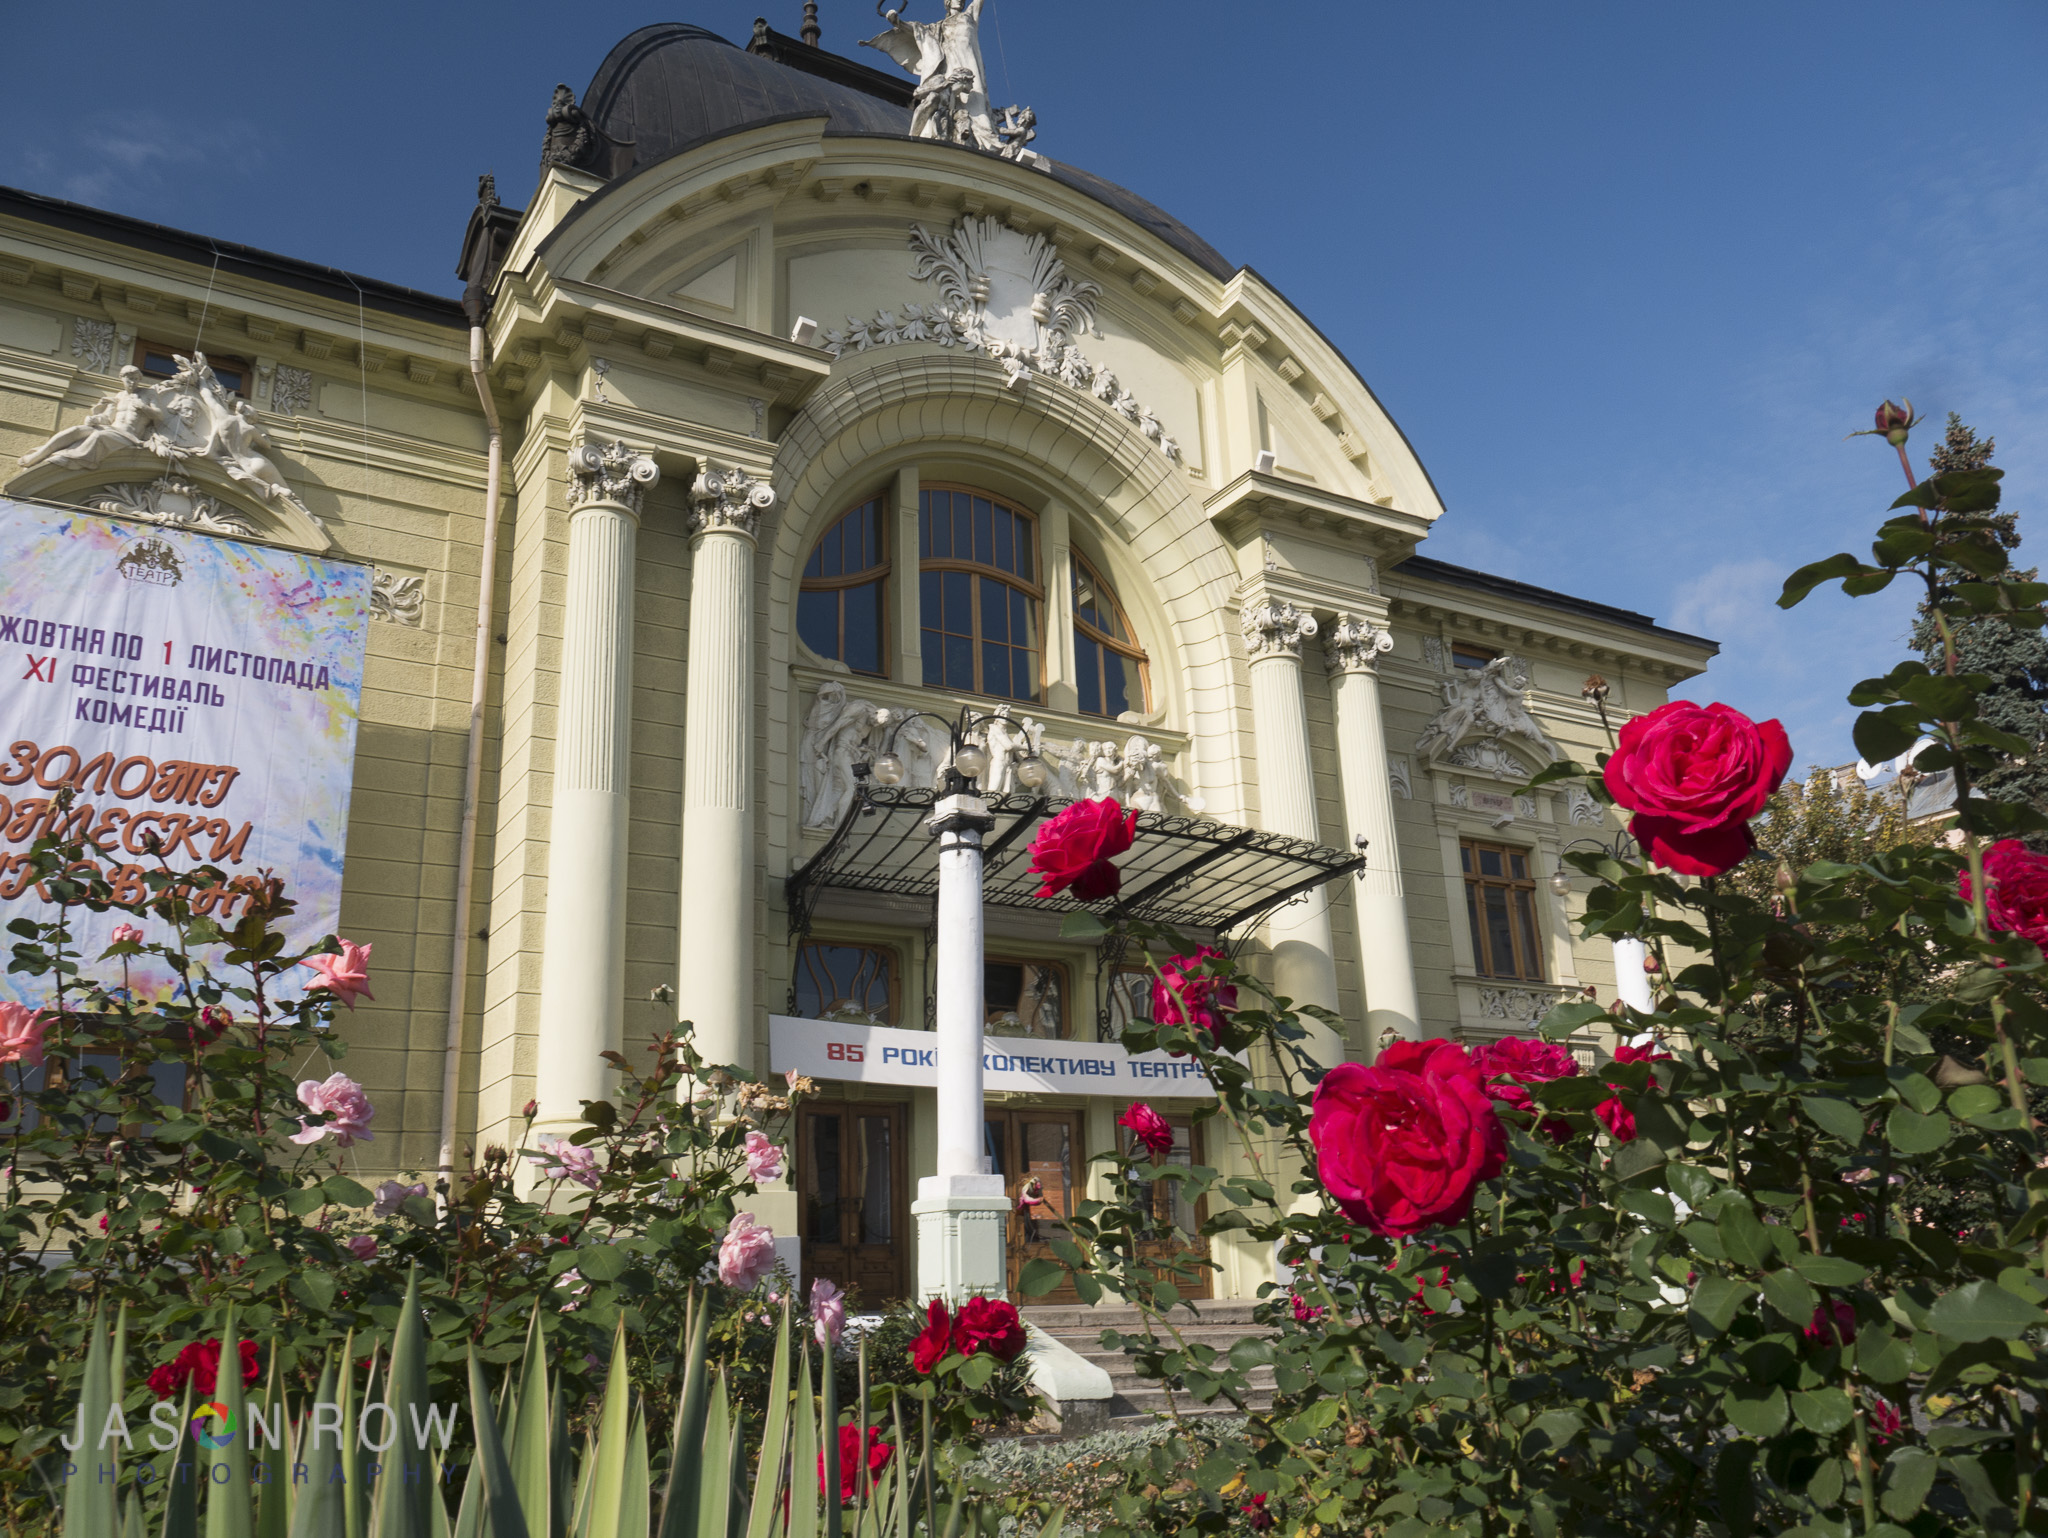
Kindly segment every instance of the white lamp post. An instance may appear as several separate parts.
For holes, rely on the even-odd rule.
[[[950,759],[942,774],[929,825],[939,845],[936,950],[937,1173],[921,1179],[912,1210],[919,1236],[918,1296],[958,1303],[971,1295],[1002,1296],[1007,1292],[1006,1231],[1010,1205],[1002,1176],[989,1170],[985,1147],[983,1073],[984,1024],[983,838],[995,825],[976,783],[989,767],[988,751],[965,736],[980,719],[963,708],[957,722],[945,722],[951,734]],[[894,729],[872,766],[856,766],[856,774],[892,786],[903,779],[904,763],[890,750]],[[1018,781],[1034,791],[1045,783],[1045,766],[1035,755],[1026,755],[1015,765]]]
[[[1629,1007],[1646,1014],[1655,1011],[1651,987],[1644,963],[1647,953],[1645,942],[1634,934],[1610,937],[1618,997]],[[1600,849],[1618,862],[1636,857],[1638,852],[1632,838],[1623,832],[1611,844],[1590,838],[1575,839],[1561,851],[1561,855],[1581,846]],[[1571,869],[1560,864],[1550,879],[1553,890],[1562,898],[1571,891]]]

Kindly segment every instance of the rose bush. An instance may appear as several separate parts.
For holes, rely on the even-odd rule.
[[[1993,681],[1957,665],[1955,623],[2042,626],[2048,585],[2012,572],[1995,524],[1999,471],[1965,468],[1913,485],[1864,557],[1842,553],[1793,574],[1780,601],[1790,607],[1825,580],[1868,594],[1903,576],[1920,585],[1939,654],[1855,684],[1857,750],[1877,762],[1932,739],[1915,764],[1957,780],[1946,834],[1797,865],[1768,846],[1766,880],[1720,880],[1756,839],[1747,822],[1790,758],[1778,732],[1725,707],[1672,706],[1626,726],[1599,763],[1552,765],[1530,787],[1576,780],[1597,802],[1632,813],[1643,862],[1600,850],[1565,857],[1594,881],[1578,920],[1587,937],[1638,936],[1650,947],[1656,1008],[1561,1003],[1540,1024],[1544,1044],[1619,1042],[1590,1074],[1525,1045],[1384,1044],[1373,1066],[1314,1062],[1303,1011],[1244,974],[1228,1029],[1251,1048],[1233,1055],[1178,1018],[1128,1030],[1125,1045],[1193,1054],[1218,1092],[1195,1111],[1215,1163],[1151,1171],[1142,1186],[1116,1152],[1100,1154],[1107,1199],[1078,1202],[1054,1258],[1023,1267],[1027,1294],[1067,1283],[1088,1303],[1110,1295],[1137,1306],[1143,1326],[1103,1337],[1171,1395],[1173,1433],[1124,1465],[1102,1533],[1261,1531],[1491,1537],[1974,1538],[2048,1532],[2042,1477],[2048,1402],[2048,1153],[2029,1093],[2048,1081],[2048,960],[2040,946],[2041,866],[2018,845],[2048,829],[2031,805],[1971,793],[2030,744],[1978,719],[1976,701]],[[1180,1304],[1204,1261],[1145,1248],[1154,1174],[1206,1209],[1205,1238],[1282,1262],[1260,1314],[1266,1333],[1225,1350],[1182,1333]],[[1982,1195],[1966,1224],[1937,1228],[1905,1194],[1933,1177]],[[1129,923],[1113,939],[1166,952],[1178,937]],[[1246,1415],[1242,1432],[1179,1412],[1228,1405]],[[1084,914],[1066,924],[1074,939],[1106,938]],[[1253,1394],[1254,1372],[1271,1372],[1271,1408]],[[1903,446],[1909,409],[1880,428]]]

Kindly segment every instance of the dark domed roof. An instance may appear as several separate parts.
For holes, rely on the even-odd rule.
[[[759,123],[795,116],[828,116],[833,136],[908,137],[910,82],[772,34],[777,53],[803,60],[803,68],[742,49],[699,26],[666,22],[643,28],[618,43],[600,66],[583,98],[582,108],[605,134],[632,147],[628,175],[695,145]],[[1053,178],[1097,200],[1144,227],[1218,278],[1229,278],[1237,269],[1184,224],[1127,190],[1073,167],[1052,161]],[[957,145],[964,155],[983,152]]]

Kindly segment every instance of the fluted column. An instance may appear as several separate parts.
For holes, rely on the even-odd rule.
[[[693,485],[690,521],[693,557],[686,685],[678,1017],[693,1022],[696,1048],[707,1063],[752,1068],[754,860],[751,842],[752,650],[751,646],[752,578],[760,516],[776,504],[772,486],[737,469],[705,471]]]
[[[1321,842],[1301,680],[1302,642],[1318,633],[1315,618],[1286,601],[1269,597],[1247,603],[1240,617],[1249,658],[1256,757],[1265,830],[1315,842]],[[1266,921],[1274,958],[1274,990],[1300,1004],[1314,1004],[1334,1011],[1338,1004],[1332,933],[1326,890],[1318,888],[1304,899],[1281,907]],[[1344,1045],[1334,1031],[1310,1020],[1309,1051],[1326,1067],[1344,1061]]]
[[[1392,635],[1361,616],[1342,613],[1324,643],[1325,660],[1330,670],[1343,797],[1349,831],[1366,837],[1368,864],[1356,889],[1362,966],[1371,1044],[1420,1036],[1420,1013],[1409,938],[1377,673],[1379,657],[1392,648]]]
[[[619,1048],[622,1039],[635,543],[643,494],[660,479],[654,460],[616,443],[579,447],[569,455],[571,512],[556,737],[536,1082],[537,1129],[558,1131],[581,1121],[581,1101],[604,1099],[610,1092],[610,1072],[598,1054]]]

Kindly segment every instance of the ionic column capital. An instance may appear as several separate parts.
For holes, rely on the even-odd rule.
[[[1245,604],[1241,612],[1241,626],[1248,656],[1254,662],[1276,657],[1287,657],[1300,661],[1303,640],[1316,636],[1319,627],[1313,616],[1284,599],[1265,597]]]
[[[586,444],[569,452],[571,511],[598,502],[624,507],[636,517],[640,516],[644,494],[660,481],[660,470],[651,457],[616,441],[608,445]]]
[[[692,486],[689,530],[692,536],[708,532],[729,531],[756,539],[761,516],[776,505],[777,495],[768,480],[754,478],[740,468],[726,470],[706,469]]]
[[[1322,643],[1325,661],[1330,673],[1377,673],[1379,657],[1393,648],[1393,637],[1389,632],[1361,616],[1340,612],[1336,617],[1336,623]]]

